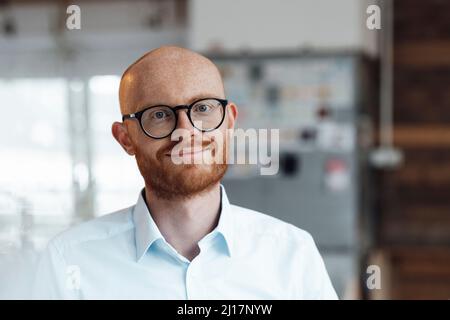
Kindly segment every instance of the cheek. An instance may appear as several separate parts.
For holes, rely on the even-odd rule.
[[[221,147],[221,148],[226,144],[228,140],[227,133],[228,132],[225,126],[223,125],[218,129],[209,133],[209,139],[212,141],[214,141],[217,147]]]
[[[156,142],[150,141],[151,138],[144,137],[139,139],[136,142],[136,146],[135,146],[137,150],[140,155],[146,157],[144,158],[156,159],[157,153],[160,148],[161,148],[160,143]]]
[[[159,161],[163,161],[164,159],[168,158],[165,154],[170,152],[174,144],[168,137],[164,139],[151,141],[153,142],[147,146],[147,152],[148,156],[152,159],[155,159]]]

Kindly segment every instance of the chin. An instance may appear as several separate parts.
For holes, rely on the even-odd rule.
[[[182,164],[180,165],[174,165],[177,169],[175,170],[181,173],[179,174],[183,174],[183,172],[187,172],[191,173],[195,172],[202,173],[209,173],[211,172],[213,167],[212,165],[200,164]]]

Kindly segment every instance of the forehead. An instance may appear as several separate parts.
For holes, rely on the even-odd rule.
[[[125,90],[124,99],[133,113],[148,106],[160,104],[171,105],[188,104],[200,98],[211,97],[224,98],[224,93],[222,80],[220,74],[215,66],[211,64],[189,63],[170,64],[163,63],[148,65],[140,67],[132,72],[124,79],[125,85]]]

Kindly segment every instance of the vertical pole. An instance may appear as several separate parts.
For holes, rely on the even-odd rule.
[[[94,192],[95,190],[92,175],[92,143],[90,133],[89,99],[88,98],[88,84],[87,80],[71,79],[68,82],[69,131],[72,162],[72,174],[73,180],[72,185],[74,201],[74,222],[85,220],[94,217],[94,201],[95,197]]]

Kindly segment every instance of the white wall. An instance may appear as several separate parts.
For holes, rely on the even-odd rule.
[[[173,44],[184,45],[186,37],[184,28],[178,25],[174,13],[174,0],[164,2],[166,15],[162,21],[162,28],[154,28],[148,25],[149,18],[156,12],[154,4],[146,0],[127,1],[123,0],[110,2],[100,1],[81,1],[77,4],[81,7],[81,30],[69,30],[65,29],[66,6],[53,2],[44,2],[36,4],[30,2],[15,4],[6,11],[0,11],[0,23],[8,16],[12,17],[17,29],[16,35],[6,36],[0,33],[0,77],[57,76],[69,75],[74,76],[85,76],[95,74],[121,74],[127,66],[145,52],[149,50],[168,43]]]
[[[219,46],[228,51],[243,50],[276,50],[306,48],[317,49],[350,49],[363,50],[368,53],[372,54],[376,53],[376,31],[369,31],[366,27],[366,9],[369,4],[376,4],[376,0],[231,0],[227,1],[219,0],[191,0],[189,8],[190,21],[189,42],[193,49],[203,51]]]
[[[59,35],[54,31],[58,21],[66,19],[65,7],[54,2],[34,4],[30,2],[15,4],[8,13],[17,22],[18,36],[6,37],[0,33],[0,77],[52,76],[102,74],[119,74],[133,61],[148,50],[166,44],[184,45],[199,51],[207,51],[217,45],[229,51],[246,49],[261,50],[287,50],[307,48],[314,49],[350,49],[363,50],[370,53],[376,52],[375,31],[368,30],[365,26],[367,4],[376,3],[377,0],[188,0],[188,27],[177,25],[173,7],[173,1],[163,2],[168,5],[165,11],[169,15],[163,19],[165,27],[161,29],[155,29],[148,26],[147,20],[155,11],[154,5],[146,0],[127,1],[123,0],[110,2],[98,1],[80,1],[81,13],[81,30],[67,31],[64,27]],[[0,11],[0,23],[6,16],[5,11]]]

